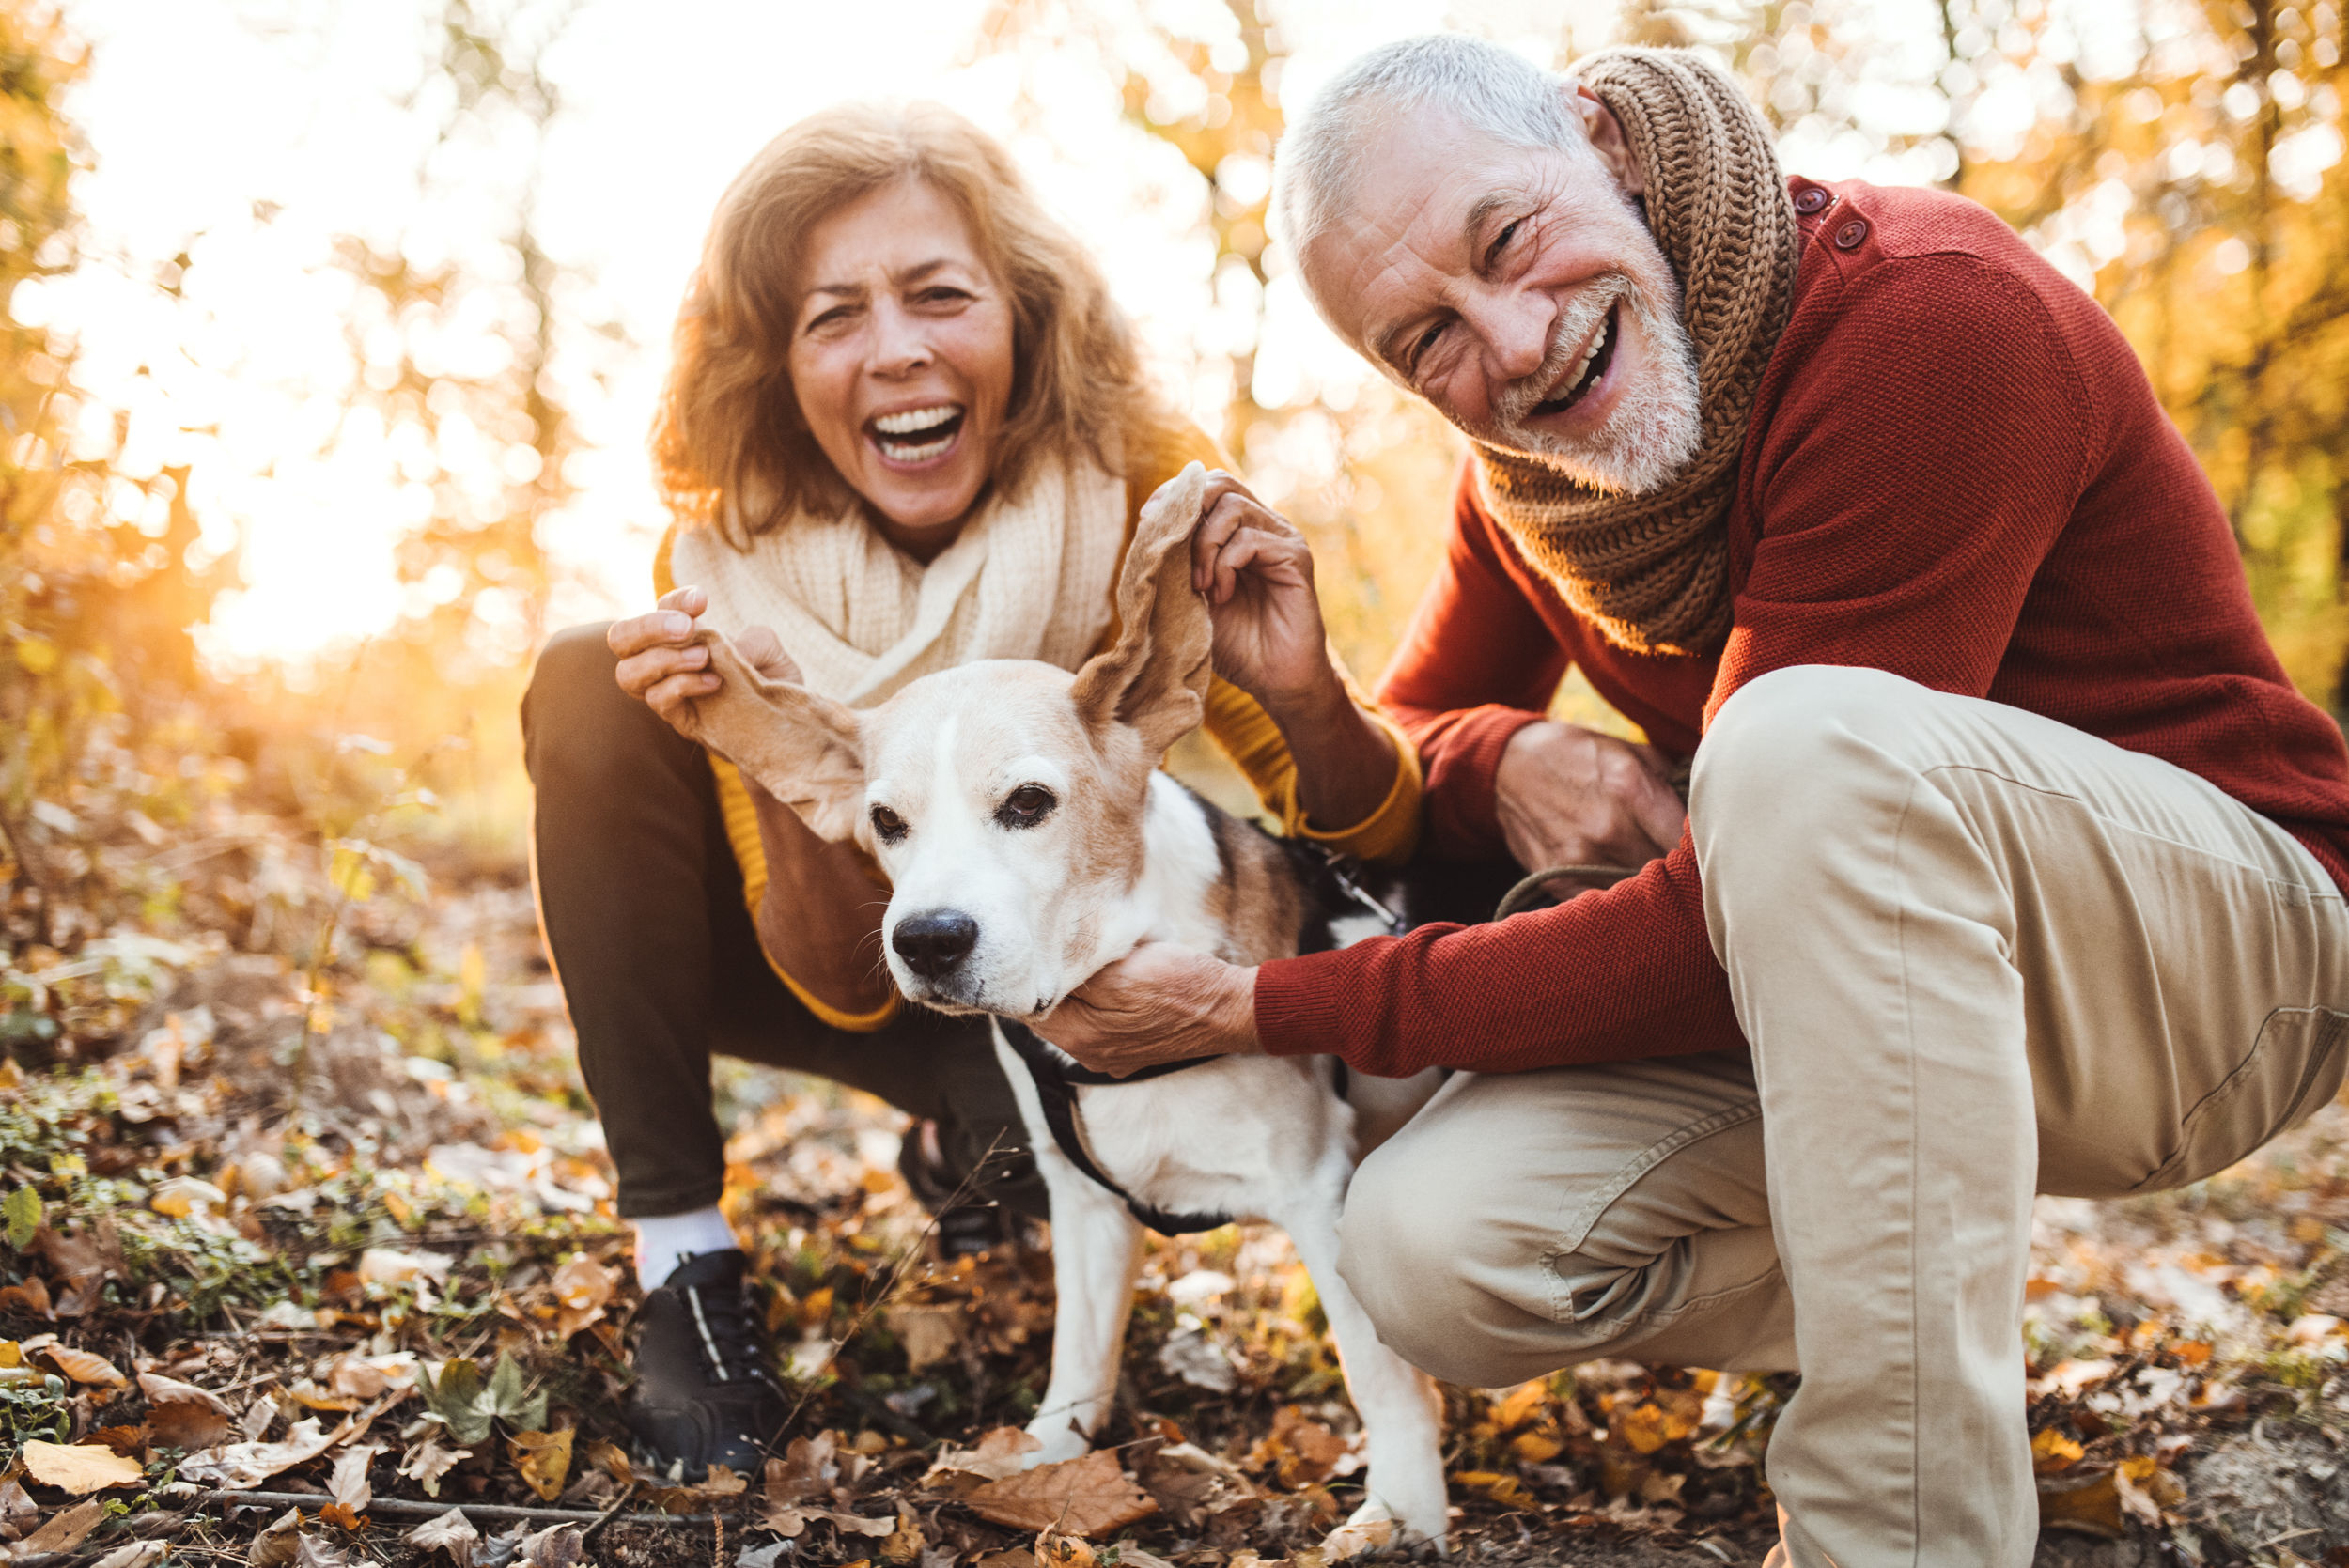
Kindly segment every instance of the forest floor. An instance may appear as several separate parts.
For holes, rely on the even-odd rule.
[[[1310,1285],[1279,1232],[1247,1225],[1149,1245],[1112,1423],[1095,1456],[1021,1475],[1016,1433],[1042,1390],[1053,1312],[1048,1256],[1027,1249],[941,1269],[925,1262],[925,1218],[894,1172],[901,1117],[879,1102],[816,1081],[729,1066],[720,1094],[734,1131],[726,1203],[764,1280],[796,1421],[765,1473],[681,1487],[631,1467],[620,1409],[633,1285],[598,1133],[522,886],[490,879],[407,899],[375,895],[342,864],[311,877],[310,908],[331,908],[335,961],[303,971],[257,939],[171,942],[118,931],[65,954],[19,950],[0,1007],[0,1561],[140,1568],[170,1558],[273,1564],[883,1563],[910,1568],[1325,1568],[1377,1543],[1333,1529],[1359,1498],[1358,1432]],[[2043,1199],[2029,1293],[2030,1419],[2041,1484],[2042,1563],[2349,1561],[2349,1109],[2338,1104],[2251,1161],[2190,1189],[2117,1204]],[[1630,1565],[1760,1562],[1776,1534],[1760,1457],[1793,1380],[1600,1362],[1511,1389],[1446,1389],[1456,1553],[1471,1561]]]

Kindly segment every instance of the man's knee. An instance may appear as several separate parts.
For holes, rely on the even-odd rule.
[[[1488,1352],[1498,1348],[1489,1322],[1497,1310],[1506,1315],[1523,1315],[1474,1283],[1494,1247],[1496,1227],[1482,1222],[1467,1183],[1454,1184],[1470,1173],[1439,1168],[1446,1162],[1414,1158],[1407,1139],[1383,1145],[1355,1172],[1342,1223],[1339,1273],[1370,1317],[1382,1342],[1411,1363],[1448,1382],[1479,1388],[1515,1382]]]

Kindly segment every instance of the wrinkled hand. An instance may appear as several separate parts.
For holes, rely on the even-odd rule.
[[[1218,1054],[1257,1052],[1253,1017],[1253,970],[1231,965],[1174,942],[1149,941],[1097,971],[1035,1025],[1038,1034],[1091,1068],[1122,1076],[1154,1063]]]
[[[1679,841],[1687,813],[1668,780],[1668,764],[1661,752],[1577,726],[1545,721],[1520,729],[1505,747],[1496,777],[1498,817],[1511,854],[1529,871],[1572,862],[1638,866],[1667,853]]]
[[[1240,481],[1224,471],[1212,470],[1203,502],[1201,521],[1192,538],[1193,586],[1208,598],[1213,626],[1213,662],[1216,673],[1275,711],[1324,698],[1337,683],[1329,660],[1310,548],[1300,532],[1285,519],[1263,505]]]
[[[650,613],[614,623],[607,630],[607,644],[619,660],[614,675],[622,690],[646,702],[661,717],[685,733],[679,722],[688,702],[718,691],[723,679],[708,668],[708,650],[695,641],[696,619],[708,611],[708,596],[698,587],[685,585],[663,595]],[[803,677],[770,628],[754,625],[734,640],[737,650],[759,673],[772,679],[799,683]]]

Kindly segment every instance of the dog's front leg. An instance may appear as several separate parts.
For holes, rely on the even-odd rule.
[[[1027,1067],[998,1037],[996,1049],[1019,1101],[1050,1200],[1056,1300],[1050,1374],[1041,1405],[1026,1430],[1043,1445],[1025,1460],[1030,1467],[1081,1457],[1114,1402],[1123,1342],[1141,1259],[1142,1230],[1120,1200],[1080,1172],[1054,1142]]]
[[[1315,1287],[1365,1436],[1367,1498],[1350,1522],[1395,1519],[1400,1541],[1422,1537],[1444,1550],[1448,1527],[1448,1497],[1440,1455],[1442,1403],[1433,1379],[1387,1347],[1337,1269],[1338,1222],[1346,1173],[1340,1172],[1333,1192],[1300,1192],[1291,1212],[1280,1218]]]

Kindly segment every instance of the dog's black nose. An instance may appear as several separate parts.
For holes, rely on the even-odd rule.
[[[975,945],[979,930],[976,921],[961,911],[949,908],[927,911],[898,922],[892,938],[894,947],[914,972],[926,978],[938,979],[951,972],[960,965]]]

